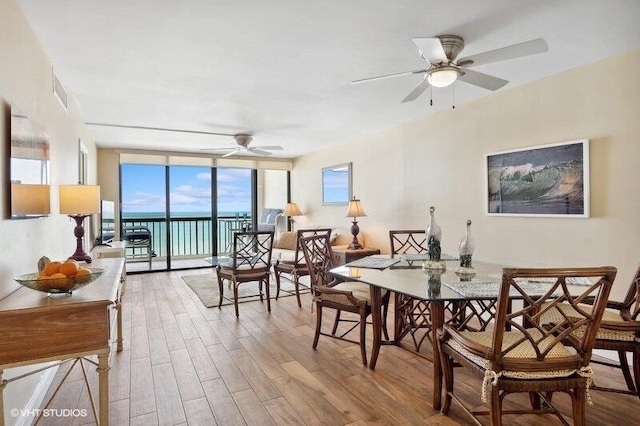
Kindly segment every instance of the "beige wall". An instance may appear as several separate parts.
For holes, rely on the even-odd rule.
[[[426,116],[422,119],[297,159],[292,173],[292,195],[306,215],[297,221],[315,224],[349,225],[345,216],[346,206],[328,207],[321,204],[321,167],[353,161],[353,194],[361,199],[368,216],[358,221],[368,245],[389,252],[388,229],[425,228],[430,204],[435,206],[437,218],[443,229],[443,252],[456,253],[466,219],[473,219],[472,231],[476,241],[475,258],[520,266],[613,265],[619,269],[613,297],[622,298],[640,259],[640,181],[637,177],[640,145],[640,50],[569,71],[509,90],[504,89],[477,101],[457,105],[455,109]],[[484,214],[485,178],[484,157],[486,153],[585,138],[590,140],[591,177],[591,219],[490,217]]]
[[[84,126],[80,111],[73,98],[69,99],[69,114],[65,112],[52,93],[52,66],[18,4],[17,0],[2,0],[0,4],[0,26],[2,33],[0,41],[0,137],[3,148],[0,160],[0,176],[6,176],[7,155],[9,144],[9,113],[11,105],[15,106],[45,130],[49,137],[50,149],[51,215],[46,218],[23,220],[10,220],[7,205],[7,188],[5,178],[0,186],[0,236],[0,299],[19,287],[13,280],[16,275],[37,271],[37,260],[44,254],[52,259],[64,259],[73,253],[75,248],[74,223],[71,219],[59,214],[57,186],[61,184],[73,184],[78,182],[78,140],[82,139],[89,152],[89,183],[97,182],[95,145]],[[27,379],[9,384],[5,390],[5,411],[24,407],[43,374],[37,374]],[[4,378],[9,378],[25,370],[13,369],[4,372]],[[17,419],[6,414],[7,424],[13,424]]]

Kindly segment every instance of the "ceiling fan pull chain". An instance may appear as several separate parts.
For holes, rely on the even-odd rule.
[[[455,109],[455,89],[454,91],[455,84],[452,84],[452,102],[452,109]]]
[[[432,88],[431,84],[429,87],[430,87],[430,106],[433,106]]]

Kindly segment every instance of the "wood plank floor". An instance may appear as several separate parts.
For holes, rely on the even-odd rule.
[[[123,302],[125,350],[112,356],[110,375],[110,416],[112,425],[267,425],[294,424],[325,425],[408,424],[464,425],[471,423],[455,403],[447,417],[431,408],[431,363],[398,347],[383,346],[375,372],[361,365],[359,346],[350,343],[322,337],[317,350],[311,348],[316,313],[310,313],[310,296],[303,295],[303,308],[298,308],[294,297],[285,297],[273,302],[271,315],[266,312],[266,304],[251,302],[240,304],[240,318],[236,319],[232,305],[206,309],[181,278],[182,275],[212,273],[201,270],[129,275]],[[632,424],[640,418],[640,400],[630,396],[592,391],[594,405],[587,408],[587,420],[589,425]],[[41,425],[92,424],[91,408],[80,370],[74,368],[54,400],[52,407],[62,409],[85,409],[90,413],[86,417],[63,418],[43,417]],[[458,368],[456,372],[456,386],[468,401],[479,401],[480,381]],[[561,424],[554,416],[505,416],[505,424],[528,425]],[[596,377],[602,383],[622,380],[618,370],[595,365]],[[557,393],[553,400],[570,416],[569,396]],[[528,398],[516,396],[506,399],[511,407],[528,407]],[[88,370],[90,382],[96,386],[95,367]],[[56,376],[55,385],[65,370],[61,368]],[[327,328],[333,318],[326,315]]]

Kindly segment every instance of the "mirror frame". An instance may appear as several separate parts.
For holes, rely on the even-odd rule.
[[[322,168],[322,205],[346,205],[352,199],[352,163],[350,162]]]

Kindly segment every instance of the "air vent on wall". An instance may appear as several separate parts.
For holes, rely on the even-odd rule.
[[[62,84],[56,75],[54,70],[53,72],[53,92],[62,106],[67,113],[68,111],[68,97],[67,93]]]

